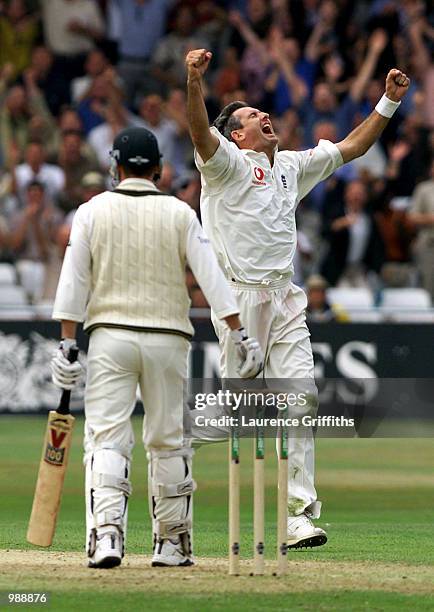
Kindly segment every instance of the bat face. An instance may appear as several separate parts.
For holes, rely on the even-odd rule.
[[[32,510],[27,533],[27,539],[30,543],[41,546],[50,546],[54,536],[57,517],[59,510],[63,486],[72,438],[72,432],[75,419],[69,414],[64,415],[52,410],[48,417],[48,421],[38,475]]]
[[[48,433],[44,457],[44,461],[49,464],[55,466],[65,466],[67,457],[66,453],[68,437],[72,431],[72,424],[70,418],[60,415],[49,421],[48,428]]]

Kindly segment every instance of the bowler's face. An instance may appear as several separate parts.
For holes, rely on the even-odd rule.
[[[244,107],[234,111],[234,116],[238,118],[242,124],[242,128],[233,131],[233,138],[240,148],[246,149],[247,148],[260,152],[273,148],[277,145],[278,141],[268,114],[252,107]]]

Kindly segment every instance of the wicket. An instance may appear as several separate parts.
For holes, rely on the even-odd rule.
[[[255,431],[253,451],[253,537],[254,541],[253,554],[253,570],[252,575],[264,575],[265,531],[265,446],[264,429],[257,423]],[[236,575],[240,574],[240,443],[238,427],[232,427],[229,442],[229,575]],[[277,434],[278,476],[277,511],[277,575],[285,575],[287,568],[287,507],[288,485],[288,433],[286,428],[279,428]],[[256,417],[259,423],[265,412],[263,408],[257,408]],[[286,418],[286,409],[279,416]]]

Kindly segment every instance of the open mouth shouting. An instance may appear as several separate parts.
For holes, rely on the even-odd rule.
[[[261,128],[262,133],[266,135],[270,135],[274,136],[274,132],[270,121],[267,119],[262,123]]]

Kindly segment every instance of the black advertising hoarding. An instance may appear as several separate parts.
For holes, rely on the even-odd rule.
[[[312,346],[315,360],[315,369],[318,385],[321,391],[321,379],[409,378],[428,379],[433,378],[433,324],[345,324],[310,324]],[[1,321],[0,326],[0,412],[38,412],[53,408],[58,400],[59,392],[50,381],[49,360],[58,343],[60,325],[51,321]],[[210,379],[218,376],[219,349],[210,321],[200,320],[195,322],[196,333],[192,343],[190,359],[190,373],[196,379]],[[77,411],[83,408],[84,382],[73,394],[72,408]],[[85,364],[86,357],[87,337],[81,333],[79,340],[81,352],[80,359]]]

